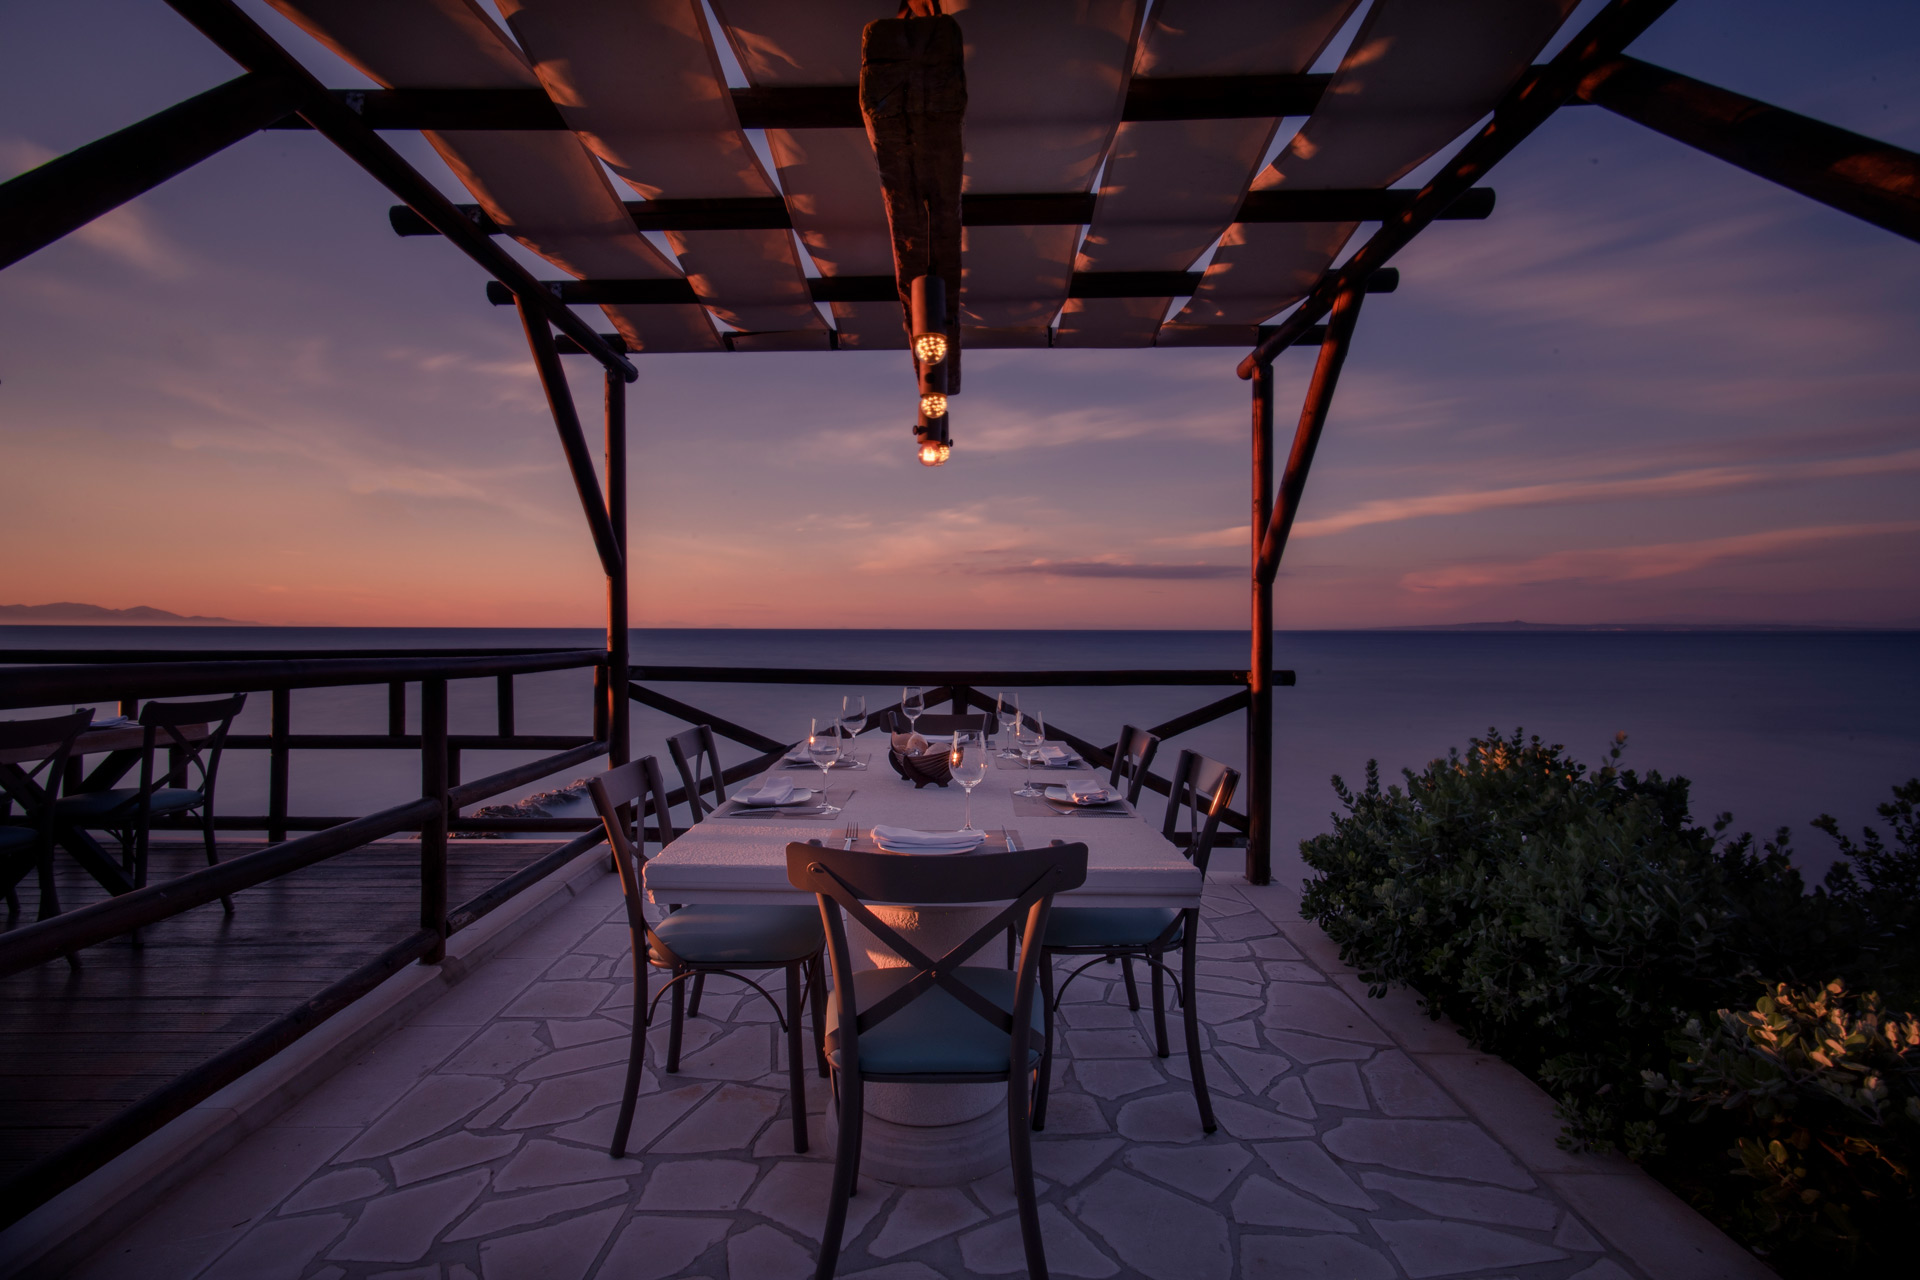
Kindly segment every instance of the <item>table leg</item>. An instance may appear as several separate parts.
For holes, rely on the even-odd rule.
[[[56,831],[56,842],[66,849],[78,864],[111,894],[116,896],[133,891],[134,886],[120,868],[85,831],[77,827],[67,826]]]

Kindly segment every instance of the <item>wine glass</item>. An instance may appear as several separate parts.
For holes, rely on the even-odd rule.
[[[1003,693],[996,705],[996,713],[1000,729],[1009,739],[1008,755],[1018,755],[1016,726],[1020,719],[1020,714],[1017,695],[1010,704]]]
[[[1024,785],[1016,794],[1027,797],[1038,797],[1044,795],[1044,790],[1034,787],[1032,779],[1032,764],[1040,757],[1040,748],[1045,738],[1044,717],[1037,711],[1030,721],[1024,716],[1014,726],[1015,737],[1026,765],[1026,777]]]
[[[909,720],[910,733],[917,732],[917,720],[925,711],[924,688],[917,686],[909,686],[904,689],[900,705],[902,714]]]
[[[967,795],[965,829],[971,832],[971,791],[985,779],[988,763],[987,735],[983,733],[965,733],[956,735],[949,750],[949,768],[952,779],[961,784]]]
[[[821,735],[818,731],[817,719],[812,721],[807,743],[807,753],[810,760],[822,770],[821,806],[819,812],[829,814],[841,812],[841,807],[830,805],[827,801],[830,770],[840,757],[840,746],[837,732]]]
[[[850,741],[866,728],[866,701],[864,695],[850,695],[843,696],[841,713],[838,723],[839,728]]]

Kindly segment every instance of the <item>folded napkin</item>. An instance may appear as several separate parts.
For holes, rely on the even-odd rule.
[[[1074,753],[1064,744],[1050,741],[1041,743],[1038,749],[1036,758],[1044,765],[1065,764],[1074,758]]]
[[[792,797],[794,790],[792,782],[785,778],[771,775],[764,779],[758,791],[741,794],[740,798],[743,803],[762,805],[775,805],[785,803]]]
[[[932,832],[877,824],[871,831],[876,842],[898,848],[943,849],[969,848],[980,843],[985,837],[980,831],[958,831]]]
[[[1071,799],[1078,803],[1102,802],[1109,798],[1110,793],[1105,783],[1089,776],[1065,779],[1064,788]]]
[[[96,714],[89,725],[90,730],[119,729],[140,727],[140,723],[137,719],[123,715],[103,717]]]

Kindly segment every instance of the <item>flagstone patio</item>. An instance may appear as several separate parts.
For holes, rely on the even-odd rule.
[[[812,1154],[792,1155],[781,1042],[764,1002],[740,998],[738,983],[712,981],[678,1076],[647,1072],[628,1159],[606,1155],[628,1040],[627,937],[615,880],[599,876],[571,903],[477,967],[455,987],[149,1210],[72,1273],[83,1278],[481,1280],[690,1277],[772,1280],[809,1275],[831,1171],[826,1082],[809,1074]],[[1128,1011],[1118,969],[1096,968],[1069,990],[1048,1130],[1034,1142],[1049,1267],[1059,1276],[1210,1280],[1235,1276],[1380,1278],[1491,1275],[1563,1280],[1770,1275],[1631,1164],[1559,1151],[1550,1103],[1527,1081],[1424,1017],[1407,996],[1371,1001],[1287,888],[1220,880],[1208,886],[1201,988],[1219,1133],[1201,1135],[1182,1057],[1154,1058],[1148,1014]],[[1002,1174],[964,1188],[896,1188],[865,1180],[853,1204],[840,1275],[899,1280],[1023,1273],[1010,1181]]]

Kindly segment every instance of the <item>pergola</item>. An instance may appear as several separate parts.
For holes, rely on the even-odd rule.
[[[1474,183],[1561,106],[1591,102],[1907,237],[1920,239],[1920,161],[1913,154],[1720,90],[1622,54],[1673,0],[1611,0],[1549,60],[1536,62],[1575,9],[1575,0],[1373,0],[1334,72],[1310,71],[1363,0],[920,0],[899,10],[953,15],[965,40],[964,188],[956,212],[963,240],[956,340],[961,348],[1225,346],[1250,350],[1236,370],[1252,383],[1250,659],[1243,696],[1248,728],[1248,877],[1264,883],[1270,870],[1273,585],[1364,295],[1394,288],[1393,255],[1435,219],[1488,217],[1494,193]],[[894,13],[886,0],[498,0],[505,30],[474,0],[269,0],[381,90],[330,90],[229,0],[168,0],[246,71],[240,77],[0,186],[0,266],[7,265],[261,128],[315,128],[391,190],[398,234],[444,236],[489,272],[492,302],[517,305],[608,584],[607,720],[615,763],[628,756],[625,390],[638,353],[906,348],[903,272],[859,98],[862,27]],[[1272,360],[1296,345],[1318,345],[1318,359],[1284,466],[1274,456]],[[603,489],[558,357],[585,353],[605,368],[605,484]],[[473,197],[456,205],[381,140],[380,130],[421,130]],[[539,281],[494,241],[507,235],[564,274]],[[1419,189],[1393,186],[1463,136],[1467,139]],[[572,308],[599,305],[613,330],[601,333]],[[1377,229],[1346,254],[1364,223]]]

